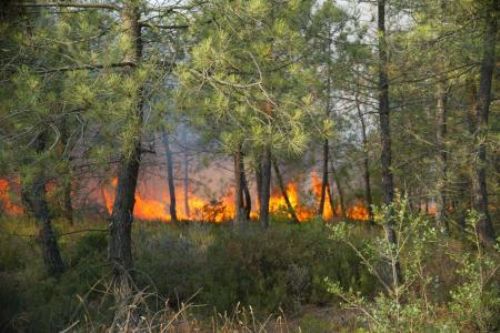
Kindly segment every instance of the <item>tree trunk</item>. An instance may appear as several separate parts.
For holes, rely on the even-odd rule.
[[[319,204],[318,213],[317,213],[319,217],[323,217],[327,191],[329,188],[328,183],[329,185],[329,176],[328,178],[329,170],[328,166],[329,156],[329,143],[328,139],[324,139],[323,150],[323,164],[321,190],[320,200]],[[332,206],[332,212],[334,208]]]
[[[332,177],[337,189],[339,199],[340,207],[340,217],[342,218],[346,217],[346,213],[344,195],[343,188],[340,182],[337,171],[332,160],[330,163],[330,167],[333,175]],[[334,209],[333,196],[333,188],[330,192],[330,202],[332,209],[333,211]]]
[[[243,200],[245,215],[247,222],[250,218],[251,211],[252,207],[250,191],[249,189],[247,180],[246,175],[244,163],[244,158],[243,154],[240,160],[241,181],[242,187],[243,196]]]
[[[493,75],[495,67],[495,56],[497,25],[497,15],[499,7],[498,1],[490,0],[490,5],[485,7],[484,14],[486,18],[486,25],[483,43],[483,54],[480,75],[480,81],[476,109],[476,129],[474,138],[475,140],[477,159],[475,166],[474,187],[474,208],[479,214],[479,218],[476,224],[476,231],[484,244],[493,244],[495,241],[495,234],[488,208],[488,199],[486,175],[487,156],[486,147],[486,143],[488,132],[488,121],[491,98],[491,91]]]
[[[460,182],[458,192],[458,202],[457,213],[458,225],[463,233],[466,229],[466,223],[467,213],[471,208],[471,202],[470,198],[471,188],[470,173],[463,174],[463,180]]]
[[[163,142],[165,149],[166,154],[167,178],[169,194],[170,202],[169,210],[172,222],[178,222],[176,204],[175,183],[173,167],[173,158],[170,146],[168,134],[165,131],[163,134]]]
[[[43,175],[36,178],[31,186],[31,195],[30,202],[32,211],[39,224],[39,235],[42,245],[42,252],[45,265],[50,275],[60,275],[64,270],[64,264],[61,257],[58,244],[51,223],[51,219],[46,198],[46,191],[45,186],[46,184]]]
[[[379,80],[378,84],[379,102],[380,131],[381,143],[381,165],[382,181],[383,203],[389,206],[393,203],[394,197],[394,191],[393,176],[391,168],[392,159],[391,150],[390,118],[389,99],[389,82],[387,69],[388,63],[385,24],[385,0],[378,0],[378,27],[379,49]],[[397,244],[396,234],[393,225],[393,213],[391,207],[385,217],[384,228],[388,242],[393,245]],[[393,259],[391,263],[392,275],[392,286],[394,290],[398,290],[401,279],[401,275],[399,261]]]
[[[257,193],[257,199],[259,210],[259,214],[260,212],[261,201],[262,185],[262,163],[260,155],[259,157],[258,155],[257,160],[255,172],[256,187]]]
[[[244,186],[243,177],[244,177],[242,168],[243,166],[243,158],[242,153],[240,148],[234,153],[234,165],[235,187],[235,209],[236,209],[234,221],[237,224],[241,224],[245,220],[246,214],[244,205],[243,190]]]
[[[280,172],[279,167],[276,161],[274,159],[272,162],[277,181],[281,191],[283,197],[287,206],[287,209],[293,222],[298,223],[300,222],[292,205],[285,187],[284,184],[282,176]]]
[[[361,125],[362,134],[363,154],[364,177],[365,193],[365,197],[367,205],[370,226],[374,224],[373,202],[371,188],[371,184],[369,164],[368,141],[366,131],[366,126],[364,118],[361,109],[357,94],[356,95],[356,103],[358,115]]]
[[[61,257],[57,240],[52,227],[50,214],[46,197],[46,181],[43,169],[36,170],[36,175],[30,183],[23,183],[22,193],[29,208],[39,225],[39,239],[41,243],[43,260],[49,275],[56,276],[60,274],[64,271],[64,264]],[[41,153],[45,150],[46,142],[45,136],[42,132],[35,141],[35,148],[37,153]]]
[[[189,219],[191,214],[190,215],[189,196],[189,161],[188,156],[186,151],[184,151],[183,156],[183,181],[184,203],[184,209],[186,217]]]
[[[447,133],[447,92],[445,86],[445,82],[441,81],[437,85],[437,122],[436,143],[438,151],[438,156],[439,178],[437,182],[436,214],[435,218],[438,227],[448,233],[449,229],[447,218],[447,199],[446,194],[447,182],[448,154],[445,142]]]
[[[272,165],[271,156],[271,149],[269,146],[265,146],[262,158],[261,178],[260,201],[260,223],[263,228],[267,228],[269,225],[269,206],[270,196],[271,174],[271,163]]]
[[[333,204],[333,199],[332,190],[329,185],[329,170],[328,166],[329,160],[329,140],[325,139],[323,146],[323,170],[320,200],[318,210],[318,216],[323,217],[325,206],[326,196],[328,193],[330,205],[332,212],[332,217],[335,212],[335,208]],[[331,27],[329,24],[328,31],[326,47],[326,51],[328,55],[327,62],[327,78],[326,87],[327,90],[326,99],[325,118],[329,120],[330,116],[331,93],[332,85],[332,44],[333,40],[332,36]]]
[[[142,89],[139,88],[131,98],[135,99],[129,112],[129,128],[133,131],[126,139],[130,142],[124,142],[123,147],[132,147],[122,153],[118,169],[118,180],[110,225],[109,258],[111,262],[116,284],[115,294],[122,299],[126,298],[130,293],[130,280],[132,276],[133,261],[132,256],[131,231],[135,198],[141,156],[141,133],[143,117],[142,112]],[[124,60],[132,64],[124,70],[124,75],[131,75],[140,61],[142,52],[139,19],[139,9],[134,1],[126,1],[121,12],[122,31],[129,43]]]

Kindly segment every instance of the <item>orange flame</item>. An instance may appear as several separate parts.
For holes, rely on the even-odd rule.
[[[177,214],[178,220],[193,220],[219,223],[231,220],[235,214],[235,210],[231,191],[219,200],[205,200],[191,193],[188,196],[189,214],[186,213],[183,207],[179,207]],[[171,217],[168,212],[168,197],[164,194],[160,200],[147,198],[147,195],[143,195],[139,189],[135,193],[134,217],[141,220],[152,221],[158,221],[171,222]],[[115,191],[118,179],[114,178],[111,183],[111,188],[107,188],[103,190],[104,203],[109,214],[112,213],[115,195]],[[176,191],[176,197],[180,198],[185,194],[180,191]]]
[[[346,214],[348,218],[354,220],[367,221],[369,218],[369,213],[367,208],[362,202],[358,201],[356,201],[354,205],[348,208],[347,209]]]
[[[179,220],[192,220],[219,223],[232,220],[236,212],[234,200],[234,189],[231,189],[223,196],[217,200],[208,200],[200,197],[191,192],[188,193],[189,215],[184,209],[183,205],[178,205],[177,214]],[[308,221],[315,216],[321,195],[322,182],[314,170],[311,174],[311,188],[312,202],[308,203],[302,202],[297,182],[289,182],[286,186],[286,192],[290,202],[300,222]],[[150,221],[157,220],[168,222],[172,220],[168,210],[169,199],[167,193],[162,193],[160,199],[152,199],[150,193],[139,188],[136,192],[134,214],[136,218]],[[286,202],[281,192],[276,189],[271,193],[269,208],[271,214],[290,216]],[[356,201],[354,205],[347,209],[346,214],[350,219],[363,221],[368,219],[368,210],[362,202]],[[111,186],[103,190],[104,203],[108,212],[112,213],[115,191],[117,184],[116,178],[111,182]],[[324,205],[323,219],[329,220],[340,212],[340,207],[332,208],[327,192]],[[258,207],[249,215],[254,219],[258,218]],[[185,194],[180,190],[176,190],[176,198],[182,198]]]
[[[10,192],[10,186],[9,181],[8,181],[4,179],[0,179],[0,206],[7,215],[16,216],[21,215],[23,212],[23,208],[20,206],[16,204],[11,201]]]

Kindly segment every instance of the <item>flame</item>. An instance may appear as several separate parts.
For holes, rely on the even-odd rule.
[[[369,218],[369,213],[367,207],[360,201],[356,201],[354,205],[346,209],[346,214],[348,218],[354,220],[367,221]]]
[[[296,182],[291,182],[287,184],[286,191],[289,200],[291,205],[294,210],[297,217],[300,221],[304,221],[309,219],[314,216],[313,210],[300,204],[300,199],[298,191]],[[293,216],[288,212],[288,207],[285,199],[280,191],[274,190],[270,198],[269,209],[270,213],[279,214],[286,213],[289,218]]]
[[[233,194],[230,190],[227,194],[218,200],[206,200],[192,193],[188,194],[189,215],[187,214],[182,206],[178,207],[177,216],[179,220],[193,220],[219,223],[232,220],[235,214],[235,210],[232,198]],[[163,194],[161,200],[148,198],[148,193],[142,194],[143,190],[138,189],[135,194],[134,217],[141,220],[150,221],[158,221],[171,222],[171,217],[168,211],[168,196]],[[103,189],[104,204],[109,214],[112,213],[117,183],[117,177],[111,181],[111,186]],[[176,198],[182,198],[184,193],[176,190]]]
[[[182,204],[178,203],[177,212],[179,220],[189,220],[219,223],[232,220],[236,212],[234,200],[234,189],[230,188],[221,198],[208,200],[189,191],[188,196],[189,214],[187,214]],[[291,205],[299,221],[304,222],[316,216],[317,209],[321,196],[322,183],[317,173],[313,171],[310,176],[311,184],[309,195],[313,199],[304,201],[297,182],[292,181],[287,184],[285,189]],[[165,193],[151,195],[150,191],[138,188],[135,195],[134,217],[141,220],[170,222],[171,218],[168,210],[169,196]],[[291,218],[286,202],[280,190],[274,189],[271,194],[269,208],[271,214],[287,216]],[[360,201],[356,201],[353,206],[347,209],[346,214],[349,219],[364,221],[368,219],[368,211],[365,205]],[[108,213],[112,213],[115,191],[117,184],[116,177],[108,187],[103,190],[104,203]],[[323,219],[328,220],[339,214],[340,207],[333,208],[328,197],[326,197],[324,206]],[[249,214],[252,219],[258,219],[259,206]],[[182,190],[176,190],[176,197],[178,201],[185,196]],[[160,195],[160,199],[152,199],[152,197]]]
[[[182,189],[176,189],[176,196],[178,200],[177,216],[179,220],[191,220],[218,223],[232,220],[236,212],[234,200],[234,188],[230,188],[222,197],[215,199],[209,199],[203,198],[189,191],[188,196],[189,214],[185,212],[184,205],[179,203],[184,196]],[[316,171],[310,173],[310,189],[307,194],[300,190],[299,182],[291,181],[286,186],[286,192],[292,206],[300,222],[305,222],[316,216],[321,194],[322,182]],[[167,222],[171,221],[168,207],[169,197],[166,191],[149,190],[140,184],[135,195],[134,217],[141,220],[150,221],[162,221]],[[0,206],[7,215],[17,216],[23,214],[23,207],[11,201],[11,186],[8,180],[0,178]],[[274,189],[271,194],[269,208],[271,214],[290,216],[286,202],[282,194],[278,189]],[[369,219],[368,208],[358,199],[354,204],[346,209],[346,215],[349,219],[365,221]],[[116,187],[118,182],[116,177],[108,185],[102,188],[102,197],[103,203],[108,213],[112,213]],[[326,197],[323,215],[323,220],[329,220],[339,215],[340,207],[333,208],[328,197]],[[257,219],[259,215],[259,208],[254,205],[255,209],[250,214],[251,219]],[[48,190],[51,191],[55,184],[48,184]]]
[[[10,193],[9,193],[11,189],[9,181],[0,178],[0,207],[7,215],[16,216],[23,214],[23,208],[20,206],[16,204],[11,201]]]

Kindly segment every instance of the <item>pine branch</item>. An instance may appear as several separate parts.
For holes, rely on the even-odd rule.
[[[51,69],[45,70],[40,70],[36,72],[39,74],[46,74],[60,72],[76,71],[83,70],[91,70],[107,68],[111,68],[124,67],[128,66],[131,67],[135,67],[136,65],[135,63],[131,62],[123,62],[119,63],[115,63],[107,65],[100,64],[92,65],[73,66],[69,66]]]
[[[60,7],[75,8],[99,9],[117,10],[121,10],[121,7],[112,4],[94,3],[66,3],[58,2],[36,3],[24,3],[16,3],[12,6],[23,7],[33,7],[42,8],[55,7],[62,8]]]
[[[189,27],[190,26],[186,24],[172,25],[159,25],[143,22],[140,25],[143,27],[154,29],[156,28],[158,29],[171,30],[179,30],[188,29]]]

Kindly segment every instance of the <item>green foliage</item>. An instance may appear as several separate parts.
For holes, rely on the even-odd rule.
[[[203,130],[211,133],[214,138],[220,140],[223,148],[232,154],[242,143],[247,151],[258,150],[265,146],[271,146],[273,151],[296,154],[304,150],[309,138],[305,126],[313,106],[312,93],[308,88],[312,83],[312,72],[297,62],[305,42],[299,30],[302,26],[305,13],[311,11],[311,2],[236,1],[219,0],[209,2],[191,30],[197,43],[193,46],[190,61],[178,67],[179,86],[177,100],[181,109],[187,111],[196,127],[199,118]],[[205,126],[203,119],[211,119],[211,126]],[[206,25],[206,20],[214,20],[218,24]]]
[[[341,224],[332,227],[332,238],[344,242],[354,250],[367,268],[384,288],[384,292],[379,293],[372,301],[358,291],[342,288],[338,282],[327,279],[330,292],[340,298],[344,307],[360,311],[359,325],[368,327],[370,331],[378,332],[441,331],[449,332],[469,330],[487,332],[498,329],[497,314],[500,308],[500,292],[498,282],[498,271],[500,267],[498,260],[498,249],[486,251],[482,247],[473,228],[478,217],[471,215],[469,222],[469,231],[472,236],[471,243],[476,248],[456,250],[450,240],[438,238],[436,232],[428,220],[419,215],[411,214],[406,200],[402,200],[393,207],[385,208],[395,210],[395,229],[397,233],[397,244],[391,245],[383,236],[367,241],[361,248],[351,243],[350,228]],[[440,272],[432,268],[432,261],[439,258],[441,266],[453,267],[454,262],[458,264],[455,273],[459,278],[459,282],[448,287],[450,293],[446,299],[441,299],[434,291],[442,288]],[[388,269],[394,261],[400,263],[404,281],[399,285],[393,285]],[[438,258],[437,253],[447,254]],[[383,214],[378,213],[379,218],[387,215]]]

